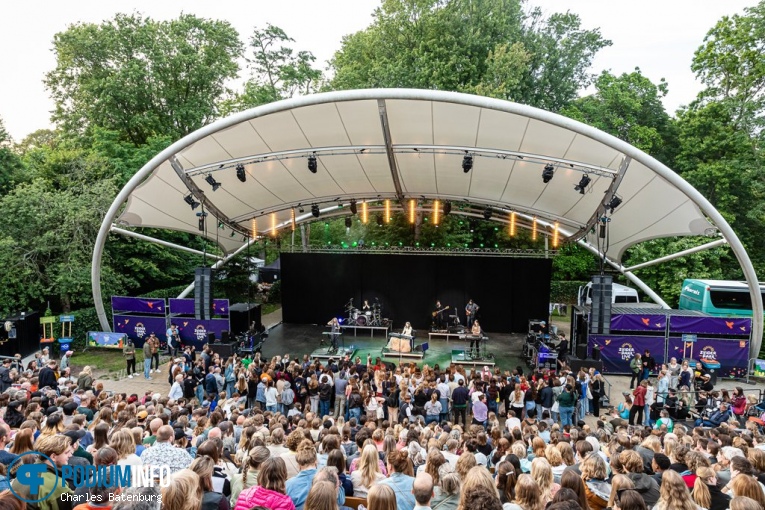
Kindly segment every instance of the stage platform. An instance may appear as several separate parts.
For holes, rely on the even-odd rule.
[[[271,329],[262,347],[262,354],[264,358],[289,354],[291,359],[302,359],[306,354],[309,358],[315,351],[328,358],[326,347],[320,345],[322,334],[327,328],[323,325],[311,325],[282,323]],[[500,368],[509,370],[523,364],[522,347],[525,342],[526,334],[516,334],[487,332],[491,339],[486,345],[487,352],[495,354],[494,363]],[[404,363],[413,362],[420,365],[427,364],[432,367],[437,364],[442,367],[455,363],[472,366],[460,359],[452,360],[452,350],[469,351],[469,342],[452,339],[448,342],[442,337],[428,341],[429,347],[422,359],[400,357]],[[364,361],[367,355],[371,355],[373,361],[378,357],[382,358],[382,350],[387,344],[388,338],[384,339],[379,336],[371,337],[364,335],[355,338],[343,335],[339,346],[354,349],[354,357],[361,357]],[[385,361],[397,364],[398,354],[385,356]],[[480,367],[488,364],[478,360],[474,365]]]
[[[331,358],[336,359],[340,359],[347,355],[348,355],[352,360],[357,350],[352,346],[343,349],[342,347],[338,348],[337,352],[330,353],[330,349],[327,347],[322,347],[313,351],[310,358],[314,360],[318,359],[323,361],[327,360]]]
[[[357,330],[370,330],[370,338],[374,337],[374,333],[378,330],[383,331],[386,338],[391,327],[385,326],[365,326],[345,325],[341,325],[341,328],[344,330],[352,329],[354,333],[354,337],[358,336],[357,335]]]
[[[444,337],[448,342],[450,337],[456,338],[458,339],[466,334],[465,332],[429,332],[428,334],[429,340],[433,340],[435,338],[439,338],[443,339]]]
[[[496,364],[493,356],[489,359],[473,359],[468,355],[466,355],[466,351],[461,349],[455,349],[451,351],[451,363],[456,364],[475,367],[483,366],[487,366],[492,369]]]
[[[405,353],[383,347],[381,351],[381,357],[384,359],[395,360],[393,359],[409,360],[423,360],[426,354],[421,351],[413,351]]]

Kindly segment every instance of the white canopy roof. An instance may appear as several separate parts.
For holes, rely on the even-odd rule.
[[[209,210],[207,235],[229,253],[245,243],[241,234],[230,238],[231,228],[219,230],[215,218],[246,233],[251,230],[251,218],[257,218],[257,229],[263,233],[271,229],[273,212],[277,226],[289,225],[293,208],[317,204],[323,209],[352,199],[367,200],[423,198],[460,201],[528,214],[550,223],[559,222],[562,233],[583,237],[615,191],[624,201],[611,216],[609,256],[618,261],[629,246],[653,238],[682,235],[702,235],[713,227],[696,204],[680,189],[650,168],[650,157],[643,161],[631,158],[619,147],[623,142],[573,120],[521,105],[470,95],[432,91],[385,89],[319,94],[281,102],[250,110],[213,124],[160,164],[131,194],[118,222],[127,226],[165,228],[199,234],[196,212],[183,199],[192,189]],[[555,177],[545,185],[540,174],[548,162],[555,166]],[[474,158],[473,170],[465,174],[460,165],[467,150]],[[573,189],[585,173],[592,179],[584,195]],[[314,174],[307,170],[307,157],[315,152],[319,170]],[[247,174],[246,183],[238,181],[235,166],[243,164]],[[296,212],[297,222],[315,220],[311,214]],[[223,186],[216,191],[204,180],[210,176]]]
[[[383,199],[406,206],[411,199],[454,201],[468,204],[467,209],[453,212],[478,216],[485,208],[493,208],[492,221],[508,221],[509,213],[515,212],[522,224],[536,217],[541,228],[552,229],[557,222],[561,235],[579,243],[604,258],[663,307],[666,303],[631,272],[646,266],[729,242],[745,274],[755,311],[753,319],[753,348],[758,349],[762,332],[762,300],[753,266],[744,248],[726,221],[701,194],[670,169],[627,143],[594,128],[556,114],[501,100],[444,91],[400,89],[367,89],[316,94],[260,106],[222,119],[181,139],[156,156],[132,177],[115,199],[102,224],[94,251],[92,270],[94,300],[103,329],[109,328],[101,297],[100,266],[104,246],[110,231],[146,237],[121,227],[155,227],[199,234],[197,212],[208,212],[205,236],[219,244],[226,254],[215,263],[219,266],[249,242],[248,235],[255,225],[259,234],[291,226],[293,213],[296,223],[316,220],[310,211],[314,203],[326,215],[348,214],[341,204],[367,202],[371,211],[380,210]],[[625,269],[620,262],[627,248],[640,242],[662,237],[719,234],[722,239]],[[555,178],[544,184],[541,171],[552,164]],[[586,174],[591,180],[582,195],[574,188]],[[608,239],[599,240],[597,225],[607,221]],[[472,155],[472,170],[462,171],[464,156]],[[606,206],[617,195],[622,204],[608,212]],[[308,171],[308,157],[316,157],[317,172]],[[244,183],[237,176],[239,164],[244,168]],[[192,199],[203,207],[190,208]],[[210,181],[222,185],[215,192]]]

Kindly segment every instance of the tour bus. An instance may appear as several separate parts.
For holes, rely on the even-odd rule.
[[[684,280],[679,302],[679,309],[686,310],[697,310],[713,316],[734,317],[752,317],[752,304],[748,286],[746,282],[736,281],[687,279]],[[760,283],[760,291],[765,302],[765,284]]]
[[[637,290],[626,286],[614,283],[612,285],[612,304],[618,304],[639,303],[639,299]],[[592,281],[585,286],[579,288],[578,299],[579,305],[592,305]]]

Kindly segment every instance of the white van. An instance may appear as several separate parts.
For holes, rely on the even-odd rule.
[[[640,303],[637,290],[626,286],[614,283],[612,285],[612,304]],[[578,293],[578,304],[590,306],[592,303],[592,281],[585,286],[580,287]]]

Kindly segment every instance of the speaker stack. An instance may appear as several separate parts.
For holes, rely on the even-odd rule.
[[[212,269],[208,267],[198,267],[195,271],[195,318],[198,320],[209,320],[211,317],[213,300],[212,289]]]
[[[592,277],[592,302],[591,306],[589,330],[590,334],[610,334],[611,311],[612,299],[612,289],[613,277],[610,275],[597,275]]]

